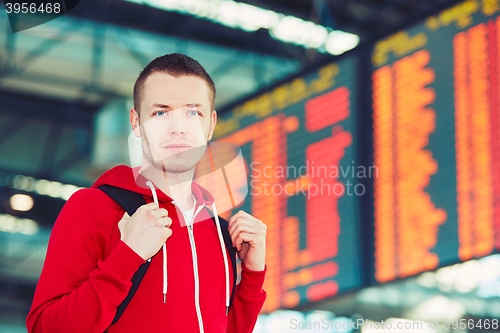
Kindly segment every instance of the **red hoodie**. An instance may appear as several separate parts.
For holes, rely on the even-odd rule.
[[[117,225],[124,213],[123,209],[96,186],[108,184],[142,194],[148,203],[153,201],[151,190],[137,186],[131,167],[119,166],[104,173],[91,188],[78,191],[68,200],[54,224],[44,265],[27,319],[28,332],[52,333],[63,332],[102,333],[108,328],[108,333],[147,332],[201,332],[195,307],[195,289],[194,266],[187,227],[182,214],[178,214],[171,198],[158,189],[156,190],[160,207],[167,209],[172,220],[172,234],[167,241],[167,259],[168,287],[166,303],[162,302],[163,264],[161,249],[152,259],[151,263],[136,293],[116,324],[109,327],[115,315],[117,306],[124,300],[131,286],[130,280],[144,260],[121,240]],[[241,280],[237,287],[227,316],[225,304],[226,287],[224,262],[216,227],[205,208],[200,210],[193,228],[197,259],[199,283],[199,301],[204,331],[208,333],[229,332],[243,333],[252,331],[266,297],[263,287],[265,271],[251,271],[242,264]],[[212,195],[193,182],[192,190],[198,206],[213,201]],[[229,268],[230,282],[234,273]]]

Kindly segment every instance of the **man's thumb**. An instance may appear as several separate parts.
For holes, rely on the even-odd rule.
[[[125,210],[124,214],[121,219],[118,223],[118,227],[121,231],[121,228],[126,221],[129,221],[127,220],[131,218],[130,217],[126,211]]]

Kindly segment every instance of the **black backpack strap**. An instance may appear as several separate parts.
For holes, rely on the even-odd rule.
[[[233,272],[232,290],[230,300],[230,306],[234,296],[236,284],[237,277],[236,260],[236,248],[232,246],[232,241],[229,233],[228,226],[228,221],[219,216],[219,220],[223,237],[226,247],[228,250],[232,266]],[[214,217],[211,219],[216,223]]]
[[[102,185],[98,187],[116,202],[131,216],[133,215],[138,208],[147,203],[140,194],[113,186],[109,185]],[[138,270],[131,279],[132,285],[128,294],[122,303],[118,307],[115,316],[111,325],[117,322],[132,299],[148,269],[151,261],[146,261]],[[219,220],[224,241],[229,253],[233,271],[232,291],[230,301],[231,305],[234,296],[237,276],[236,263],[236,248],[232,246],[232,242],[228,228],[228,221],[219,216]],[[215,218],[212,217],[213,222],[216,223]]]
[[[98,188],[105,192],[109,196],[123,208],[127,212],[129,216],[132,216],[139,207],[147,203],[141,194],[113,186],[109,185],[102,185],[98,187]]]
[[[97,187],[104,192],[116,202],[127,212],[129,216],[132,216],[138,208],[147,203],[140,194],[130,191],[109,185],[102,185]],[[150,265],[150,261],[147,261],[141,265],[131,279],[132,285],[126,297],[118,307],[114,318],[111,325],[116,323],[121,316],[135,294]]]

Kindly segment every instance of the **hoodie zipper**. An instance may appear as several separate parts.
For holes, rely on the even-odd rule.
[[[194,236],[193,228],[194,220],[198,214],[205,205],[203,204],[198,207],[198,208],[194,214],[190,222],[187,227],[188,231],[191,249],[193,265],[194,276],[195,282],[195,306],[199,325],[200,333],[204,333],[204,328],[199,301],[199,279],[197,258],[195,241]],[[182,214],[187,224],[188,222],[184,213],[182,209],[173,201],[172,203],[178,207]]]

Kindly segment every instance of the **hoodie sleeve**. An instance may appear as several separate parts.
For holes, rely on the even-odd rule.
[[[144,260],[123,242],[119,240],[114,248],[110,249],[112,233],[123,212],[117,204],[99,189],[84,189],[75,193],[64,206],[55,223],[49,241],[45,263],[35,293],[31,309],[27,318],[28,332],[40,333],[77,332],[88,333],[105,331],[112,321],[117,307],[126,296],[131,286],[130,280]]]
[[[261,310],[266,298],[266,292],[262,289],[267,268],[267,265],[263,271],[254,271],[247,269],[242,262],[241,265],[241,281],[236,287],[234,297],[229,311],[228,328],[227,333],[251,333],[256,323],[258,315]]]

